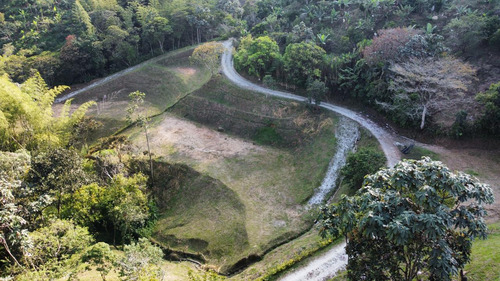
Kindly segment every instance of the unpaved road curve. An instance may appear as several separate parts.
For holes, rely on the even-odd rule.
[[[362,126],[369,130],[378,140],[387,159],[387,165],[390,167],[394,166],[401,158],[400,153],[396,146],[394,144],[397,140],[397,138],[369,119],[351,110],[328,103],[321,102],[320,106],[328,110],[335,112],[351,119],[357,122]],[[225,76],[231,81],[240,87],[246,89],[277,97],[303,102],[307,100],[305,97],[300,96],[290,93],[268,89],[255,84],[247,80],[237,73],[233,66],[232,49],[232,42],[229,40],[223,43],[226,49],[222,57],[222,70]]]
[[[344,268],[347,263],[347,256],[345,252],[345,242],[334,247],[323,255],[316,258],[305,266],[287,274],[279,280],[294,281],[310,280],[319,281],[326,280],[334,276],[338,270]],[[349,118],[357,122],[371,132],[377,138],[386,157],[388,166],[392,167],[401,159],[400,152],[394,144],[397,141],[397,137],[393,135],[369,119],[351,110],[328,103],[321,103],[321,107],[337,113]],[[307,100],[304,97],[285,92],[268,89],[252,83],[238,74],[234,68],[232,54],[232,41],[228,40],[223,43],[225,47],[225,51],[222,57],[222,71],[227,78],[238,86],[242,88],[281,98],[303,102]]]

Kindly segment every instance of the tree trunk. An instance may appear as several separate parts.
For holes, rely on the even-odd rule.
[[[159,46],[162,54],[164,54],[164,50],[163,41],[159,40],[158,39]]]
[[[151,181],[154,182],[154,178],[153,165],[152,157],[151,153],[149,140],[149,136],[148,132],[147,127],[145,127],[145,131],[147,143],[148,152],[149,156],[150,167]]]
[[[421,123],[420,127],[421,131],[423,129],[425,125],[425,121],[427,110],[427,105],[424,105],[424,106],[421,119]]]
[[[7,242],[4,238],[0,237],[0,241],[2,245],[3,245],[5,250],[6,250],[9,255],[19,267],[23,267],[21,265],[11,252],[8,246]]]

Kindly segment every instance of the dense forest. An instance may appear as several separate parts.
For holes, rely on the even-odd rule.
[[[292,90],[308,98],[307,111],[324,125],[332,121],[318,113],[321,102],[333,102],[366,109],[415,136],[427,138],[446,138],[458,141],[474,138],[496,142],[500,134],[500,1],[490,0],[169,0],[0,0],[0,280],[37,280],[70,279],[91,268],[105,281],[110,271],[127,280],[164,280],[165,273],[160,264],[166,250],[150,238],[159,216],[158,190],[166,186],[179,186],[180,173],[203,177],[186,165],[169,165],[151,152],[149,129],[155,121],[142,109],[150,93],[132,92],[121,111],[127,116],[121,131],[134,128],[147,139],[147,146],[140,155],[126,136],[111,132],[99,139],[93,135],[104,124],[87,114],[91,108],[104,103],[102,99],[73,105],[71,99],[55,110],[55,98],[69,91],[68,86],[86,83],[175,50],[200,45],[191,56],[191,62],[208,71],[212,84],[219,83],[218,64],[223,50],[221,45],[202,43],[235,38],[234,65],[245,77],[273,89]],[[437,187],[424,196],[436,199],[424,211],[453,207],[450,197],[461,203],[470,199],[490,203],[494,200],[489,189],[467,175],[450,173],[446,167],[424,161],[411,164],[415,171],[401,164],[398,171],[424,178],[431,172],[444,182],[475,186],[460,197],[455,189],[438,190],[434,175],[428,184]],[[342,176],[352,190],[377,186],[390,196],[395,196],[380,178],[398,177],[386,170],[364,182],[365,175],[377,172],[384,156],[379,151],[361,149],[359,153],[350,155]],[[444,265],[433,280],[450,280],[468,262],[472,242],[465,234],[446,230],[446,240],[459,255],[456,262]],[[483,208],[462,210],[457,208],[456,226],[468,229],[471,238],[486,236]],[[338,208],[323,209],[323,218],[353,215],[346,210],[354,203],[365,206],[359,212],[371,212],[364,204],[374,198],[362,195],[352,202],[344,198]],[[277,137],[273,123],[262,130],[277,148],[299,146]],[[350,266],[349,278],[367,278],[360,269],[368,265],[361,263]],[[354,231],[350,239],[361,242],[365,238],[350,224],[343,231]],[[399,261],[391,260],[392,271],[383,277],[397,278]],[[339,230],[328,221],[325,233],[339,235]],[[412,197],[422,191],[415,186],[402,191]],[[199,277],[217,281],[221,276],[211,273]],[[366,244],[349,252],[362,255]],[[406,276],[410,280],[418,275],[415,269]],[[422,240],[414,239],[413,244],[417,249]],[[476,225],[470,221],[472,217],[480,220]],[[201,280],[190,273],[190,280]],[[410,187],[415,182],[407,178]]]
[[[237,36],[245,29],[241,17],[243,11],[238,1],[97,1],[93,0],[35,1],[2,1],[0,8],[1,39],[0,44],[3,50],[2,69],[9,74],[12,80],[21,82],[28,78],[34,70],[38,71],[49,85],[72,84],[87,81],[135,64],[143,60],[173,49],[202,42],[222,36]]]
[[[431,134],[443,132],[456,138],[477,133],[498,134],[498,95],[493,94],[498,87],[499,70],[496,63],[500,49],[500,22],[497,3],[492,1],[280,1],[103,1],[80,0],[76,1],[4,1],[0,8],[2,58],[0,69],[15,82],[23,82],[37,70],[49,85],[68,85],[87,81],[119,70],[169,50],[213,39],[244,36],[235,59],[238,68],[272,84],[274,80],[284,84],[292,84],[304,88],[322,86],[312,82],[320,82],[328,87],[328,98],[355,99],[386,113],[400,126],[418,128],[429,127]],[[415,75],[420,78],[420,86],[411,85]],[[440,88],[438,93],[422,89],[435,86]]]

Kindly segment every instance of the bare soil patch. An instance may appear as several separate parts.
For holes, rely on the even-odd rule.
[[[176,153],[182,154],[196,161],[211,161],[222,158],[241,157],[252,153],[263,152],[264,148],[254,145],[253,143],[224,134],[210,129],[206,127],[197,126],[195,123],[166,114],[162,120],[151,134],[151,144],[153,149],[157,155],[167,155],[174,149]]]
[[[197,71],[197,69],[190,67],[176,67],[175,66],[174,71],[181,73],[183,75],[189,76],[193,76]]]

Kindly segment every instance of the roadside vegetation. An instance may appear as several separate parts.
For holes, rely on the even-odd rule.
[[[495,11],[499,10],[498,2],[464,1],[363,1],[312,2],[302,5],[297,1],[274,3],[279,8],[269,9],[259,6],[256,14],[261,20],[250,26],[250,35],[241,38],[235,57],[236,68],[260,80],[266,78],[266,84],[277,84],[287,88],[309,88],[321,81],[327,88],[326,95],[318,100],[326,98],[339,100],[350,99],[374,108],[400,126],[428,136],[447,136],[458,139],[470,136],[494,136],[498,121],[496,114],[498,107],[493,104],[496,97],[495,86],[500,76],[497,65],[484,60],[484,56],[499,57],[498,39],[500,20]],[[472,24],[476,27],[468,29]]]

